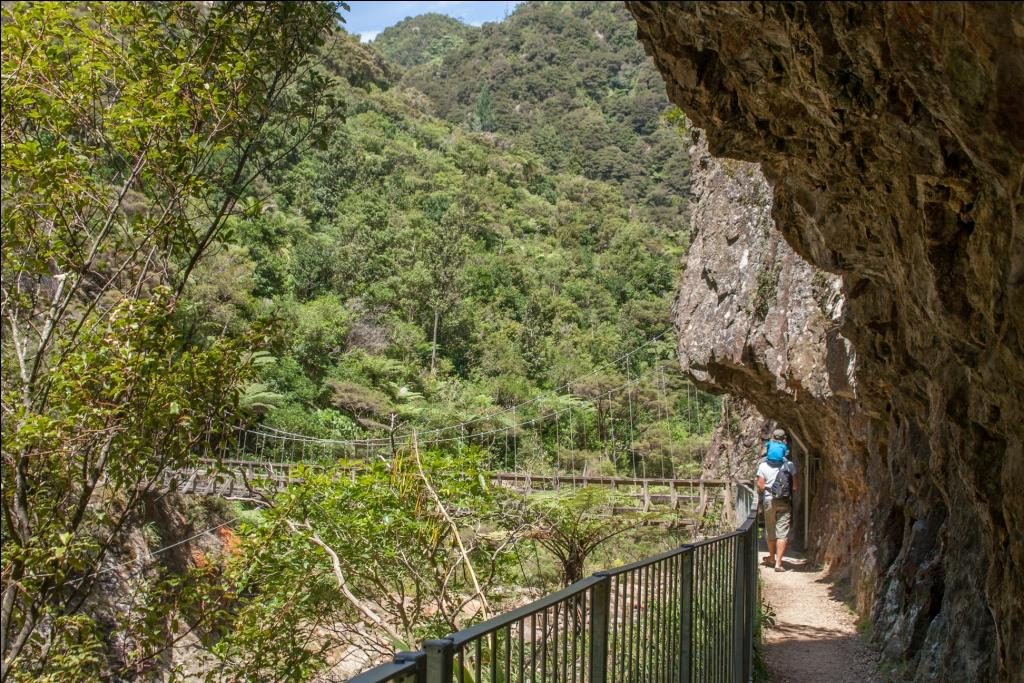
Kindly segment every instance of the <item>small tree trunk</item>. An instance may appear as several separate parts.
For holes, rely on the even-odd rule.
[[[430,482],[423,467],[418,448],[418,437],[414,430],[413,435],[413,452],[418,471],[426,489],[434,501],[438,511],[448,524],[458,547],[468,575],[474,588],[475,595],[479,598],[484,620],[490,618],[490,608],[486,596],[482,590],[457,525],[444,506],[443,502]]]
[[[432,349],[430,371],[431,378],[435,375],[436,368],[437,344],[437,338],[439,322],[439,309],[435,308],[434,313],[432,339]]]
[[[569,549],[562,564],[563,566],[563,580],[566,587],[583,578],[585,566],[586,556],[582,549],[577,546],[573,543]]]

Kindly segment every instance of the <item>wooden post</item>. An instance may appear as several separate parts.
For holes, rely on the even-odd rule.
[[[439,639],[437,640],[428,640],[423,643],[423,648],[426,653],[426,678],[429,683],[451,683],[453,675],[453,663],[454,649],[452,641],[448,639]]]

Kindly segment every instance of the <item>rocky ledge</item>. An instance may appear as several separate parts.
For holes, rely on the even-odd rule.
[[[753,167],[725,162],[711,171],[735,176],[704,188],[694,221],[699,229],[678,303],[678,321],[704,338],[681,340],[681,354],[696,380],[747,399],[767,416],[785,421],[819,464],[811,512],[811,541],[818,555],[850,574],[880,646],[916,680],[1012,680],[1024,669],[1024,352],[1024,192],[1024,5],[1017,3],[626,3],[638,22],[641,39],[665,77],[670,96],[705,133],[710,154],[761,163],[767,186]],[[767,206],[784,241],[773,237]],[[734,220],[718,220],[716,211],[735,212]]]

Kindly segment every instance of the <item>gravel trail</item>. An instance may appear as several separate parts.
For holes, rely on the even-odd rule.
[[[837,596],[837,585],[827,577],[827,571],[814,567],[802,559],[786,559],[787,572],[778,573],[763,564],[768,554],[763,550],[759,555],[764,598],[776,612],[776,624],[765,631],[766,658],[774,683],[849,683],[884,682],[889,680],[880,674],[878,667],[879,655],[865,644],[857,632],[855,615]]]

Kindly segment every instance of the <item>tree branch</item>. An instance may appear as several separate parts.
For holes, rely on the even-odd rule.
[[[427,490],[433,499],[440,514],[444,517],[454,536],[476,594],[480,598],[484,619],[490,618],[490,611],[488,602],[481,588],[475,571],[469,557],[457,526],[447,511],[435,490],[430,483],[423,468],[418,449],[418,436],[414,430],[413,435],[413,451],[419,474]]]
[[[301,535],[300,529],[304,529],[309,532],[308,539],[327,553],[331,561],[332,569],[338,589],[356,610],[366,618],[382,629],[396,642],[402,642],[402,637],[380,616],[350,591],[344,575],[339,557],[335,550],[323,541],[318,534],[307,521],[300,525],[291,520],[287,520],[287,524],[293,532]]]

